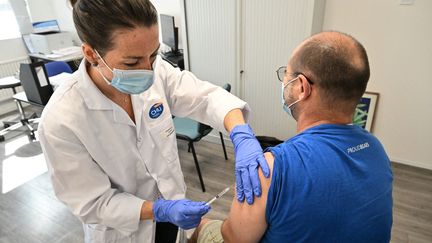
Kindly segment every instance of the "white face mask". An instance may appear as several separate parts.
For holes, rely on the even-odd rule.
[[[281,96],[283,108],[287,114],[291,117],[293,117],[293,116],[292,112],[291,107],[300,101],[300,99],[299,99],[288,105],[286,104],[284,95],[284,91],[286,87],[287,86],[291,83],[297,80],[300,77],[297,77],[289,81],[285,84],[281,83],[282,89],[281,87],[282,92]]]
[[[106,83],[112,86],[118,90],[123,93],[130,94],[139,94],[149,89],[153,85],[154,81],[154,70],[122,70],[114,68],[114,70],[110,68],[95,49],[96,54],[100,57],[105,66],[113,73],[113,77],[111,81],[108,81],[106,77],[100,72],[99,67],[97,69]],[[155,65],[153,62],[153,69]]]

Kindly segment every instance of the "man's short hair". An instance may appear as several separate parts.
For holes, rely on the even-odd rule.
[[[317,34],[309,38],[298,50],[291,60],[290,63],[293,73],[297,74],[302,73],[321,89],[322,93],[322,101],[333,107],[335,101],[345,101],[352,104],[358,102],[365,91],[370,75],[369,63],[365,48],[355,39],[351,36],[343,33],[334,32],[325,32]]]

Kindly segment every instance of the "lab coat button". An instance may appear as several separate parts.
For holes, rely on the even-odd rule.
[[[138,139],[137,139],[140,144],[142,140],[142,139],[140,136]]]

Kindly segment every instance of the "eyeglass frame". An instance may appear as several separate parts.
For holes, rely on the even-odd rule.
[[[286,73],[287,67],[288,66],[282,66],[280,67],[276,70],[277,76],[280,82],[283,82],[285,76],[287,72]],[[294,76],[303,75],[305,77],[309,84],[313,85],[315,83],[309,79],[311,78],[308,78],[304,73],[298,72],[293,72],[295,73],[290,73],[294,75]],[[283,76],[281,79],[280,75],[280,71],[283,70],[284,72],[283,71]]]

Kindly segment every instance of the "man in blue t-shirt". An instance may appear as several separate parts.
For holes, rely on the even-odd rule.
[[[297,121],[297,135],[270,150],[265,155],[272,172],[271,178],[265,178],[261,173],[262,196],[255,199],[254,205],[250,205],[234,200],[228,217],[225,221],[203,220],[193,238],[199,242],[381,242],[389,242],[392,223],[392,174],[389,160],[383,147],[376,137],[359,127],[351,124],[355,108],[366,88],[370,73],[367,55],[363,46],[351,36],[338,32],[322,32],[309,38],[295,49],[286,67],[282,67],[277,71],[279,79],[282,83],[282,101],[284,110]]]

